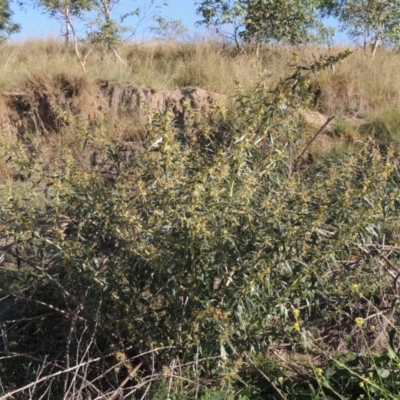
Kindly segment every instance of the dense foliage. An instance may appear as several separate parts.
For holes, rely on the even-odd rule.
[[[175,124],[170,113],[150,113],[146,143],[127,156],[119,147],[104,143],[103,129],[89,130],[60,109],[60,118],[82,138],[82,147],[92,146],[101,156],[100,166],[90,171],[78,164],[70,151],[50,165],[30,152],[22,143],[13,146],[3,139],[1,154],[8,162],[9,182],[1,187],[0,213],[2,345],[0,396],[64,398],[143,398],[148,396],[217,398],[215,388],[223,388],[225,397],[239,391],[241,398],[338,398],[365,393],[395,399],[399,392],[397,342],[398,322],[396,272],[399,195],[396,148],[380,148],[370,139],[360,148],[310,165],[302,155],[310,141],[304,133],[298,112],[309,99],[309,75],[348,55],[317,59],[310,67],[294,66],[292,75],[280,81],[272,92],[265,87],[263,70],[258,71],[259,79],[250,94],[239,87],[233,113],[220,104],[210,121],[187,105],[184,127]],[[376,335],[390,333],[391,341],[383,344],[376,355]],[[360,342],[372,349],[362,355]],[[343,359],[343,353],[357,356]]]

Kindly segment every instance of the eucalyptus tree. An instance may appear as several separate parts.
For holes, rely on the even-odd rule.
[[[350,37],[356,41],[361,40],[365,53],[374,56],[379,45],[388,45],[397,44],[400,40],[400,0],[330,0],[326,5],[327,14],[336,17],[339,21],[341,26],[341,30],[347,33]]]
[[[92,7],[92,0],[39,0],[39,4],[51,17],[62,21],[65,29],[64,35],[66,45],[69,45],[71,43],[71,39],[76,39],[76,33],[73,21],[73,18],[82,18],[84,12],[89,11]]]
[[[294,44],[301,44],[328,38],[332,33],[330,29],[324,26],[321,20],[319,11],[324,2],[323,0],[204,0],[196,2],[197,12],[201,18],[199,24],[216,27],[219,33],[224,27],[228,28],[227,35],[232,37],[238,46],[240,41],[261,43],[270,41]]]
[[[88,28],[91,30],[88,35],[89,41],[92,43],[100,43],[109,49],[113,48],[122,41],[122,33],[129,31],[129,28],[122,25],[113,15],[113,11],[119,3],[119,0],[92,0],[93,8],[97,17],[88,23]],[[139,9],[135,9],[131,14],[139,14]]]
[[[65,41],[68,46],[73,41],[76,55],[83,69],[85,69],[86,60],[94,45],[99,45],[112,52],[117,60],[123,63],[125,62],[119,55],[116,47],[126,38],[134,35],[135,29],[125,24],[125,20],[129,17],[136,16],[139,21],[138,25],[146,19],[152,11],[154,16],[158,14],[153,10],[158,11],[160,7],[158,3],[167,4],[166,0],[144,0],[140,6],[122,15],[116,12],[122,8],[119,0],[33,0],[38,2],[39,6],[43,8],[51,17],[62,20],[65,27]],[[74,24],[75,19],[80,19],[86,28],[86,51],[83,55]]]
[[[76,57],[84,72],[86,72],[85,63],[91,51],[90,47],[83,54],[80,48],[76,30],[74,23],[76,19],[83,20],[86,12],[89,12],[93,6],[92,0],[37,0],[40,7],[53,18],[56,19],[61,20],[64,26],[65,31],[64,32],[65,42],[66,46],[73,44]]]
[[[11,34],[16,33],[20,31],[20,25],[12,21],[12,17],[13,13],[10,8],[9,0],[0,0],[0,41],[6,40]]]
[[[166,5],[169,3],[165,0],[146,0],[142,1],[140,6],[132,9],[122,15],[117,13],[121,0],[90,0],[92,3],[92,9],[96,15],[94,19],[88,21],[87,26],[89,31],[88,36],[88,41],[93,44],[97,43],[100,44],[112,52],[118,61],[125,63],[118,53],[116,47],[125,40],[135,35],[136,31],[140,24],[158,16],[161,5]],[[130,26],[125,23],[131,17],[136,17],[137,21],[136,26]]]

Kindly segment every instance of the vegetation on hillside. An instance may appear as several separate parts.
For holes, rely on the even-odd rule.
[[[398,280],[399,234],[399,147],[396,118],[397,90],[393,74],[397,53],[388,51],[366,64],[361,55],[345,52],[320,56],[317,49],[307,49],[300,61],[288,54],[288,49],[262,48],[258,60],[215,43],[136,48],[131,60],[127,55],[131,48],[120,48],[133,67],[119,65],[106,55],[99,63],[90,63],[92,74],[65,70],[65,60],[74,54],[54,43],[33,43],[50,54],[45,63],[28,72],[31,54],[11,45],[2,48],[11,55],[2,68],[12,74],[25,70],[14,83],[1,83],[13,92],[36,84],[53,63],[53,73],[80,75],[88,85],[108,73],[115,78],[168,87],[180,84],[197,85],[230,95],[230,104],[219,103],[210,119],[187,103],[184,124],[177,124],[171,111],[150,110],[138,144],[127,153],[118,141],[121,137],[112,121],[89,125],[70,109],[56,108],[59,129],[51,133],[38,129],[16,139],[1,135],[0,238],[0,377],[0,399],[12,398],[87,399],[313,399],[398,399],[400,391]],[[300,115],[310,107],[338,116],[329,135],[306,123]],[[97,154],[96,165],[89,168],[79,158],[89,148]],[[318,147],[322,134],[335,145],[327,152]],[[386,56],[385,76],[377,58]],[[379,76],[380,80],[363,79],[367,73]],[[141,71],[139,60],[148,66]]]
[[[98,0],[63,1],[41,0],[37,4],[65,25],[65,43],[54,40],[2,43],[0,50],[0,399],[242,399],[396,399],[400,398],[399,301],[399,213],[400,89],[398,81],[398,5],[385,1],[197,1],[200,21],[222,33],[225,40],[155,42],[150,44],[122,43],[124,35],[133,36],[125,18],[157,10],[152,0],[148,8],[131,10],[118,21],[113,10],[118,1]],[[363,39],[363,50],[334,50],[309,45],[300,49],[287,46],[327,40],[330,32],[321,23],[321,15],[334,15],[352,37]],[[185,30],[180,20],[168,20],[156,11],[154,33],[172,39]],[[20,28],[12,22],[8,0],[3,0],[0,9],[0,31],[3,39]],[[85,38],[78,38],[73,21],[95,14]],[[169,97],[161,90],[192,86],[208,90],[185,88]],[[199,92],[210,104],[200,106]]]

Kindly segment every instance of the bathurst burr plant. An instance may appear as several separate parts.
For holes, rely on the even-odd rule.
[[[211,119],[185,105],[184,126],[175,124],[171,113],[149,113],[145,141],[126,157],[117,146],[104,142],[104,130],[90,131],[67,113],[60,115],[85,146],[92,146],[101,155],[97,168],[89,169],[77,163],[72,151],[65,150],[64,155],[50,165],[20,144],[1,143],[1,157],[8,161],[3,168],[10,177],[1,187],[0,208],[2,359],[0,396],[64,398],[217,398],[292,398],[313,394],[315,398],[337,398],[350,389],[348,396],[361,393],[368,384],[382,398],[398,389],[396,380],[357,381],[379,362],[371,350],[352,363],[339,358],[348,353],[356,354],[361,340],[373,349],[378,335],[391,332],[391,345],[380,344],[383,358],[390,347],[391,360],[382,376],[396,374],[396,337],[398,318],[394,307],[397,297],[393,276],[399,249],[396,245],[399,207],[399,182],[395,147],[378,147],[371,139],[356,149],[349,148],[342,156],[308,164],[305,152],[310,140],[304,134],[299,112],[310,98],[308,89],[310,75],[347,55],[317,58],[311,66],[293,65],[290,76],[278,82],[273,91],[266,86],[263,68],[254,69],[259,78],[251,91],[237,87],[236,102],[229,111],[220,103]],[[367,322],[376,327],[370,332]]]

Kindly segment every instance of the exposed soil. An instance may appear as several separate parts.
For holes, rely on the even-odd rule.
[[[102,81],[92,85],[81,78],[67,77],[63,75],[58,75],[53,77],[34,79],[28,81],[22,91],[17,93],[4,93],[0,95],[0,128],[2,134],[14,137],[22,137],[28,133],[37,132],[59,132],[61,127],[69,122],[62,116],[66,112],[88,125],[100,125],[106,121],[111,123],[125,119],[130,129],[139,128],[144,122],[145,109],[149,108],[163,112],[168,108],[172,110],[177,125],[183,125],[185,117],[185,102],[189,101],[194,109],[205,114],[211,114],[215,106],[216,101],[225,99],[223,95],[192,87],[180,88],[172,90],[156,90],[146,87],[136,86],[129,83],[121,83]]]
[[[41,77],[32,78],[26,82],[21,91],[17,93],[0,93],[0,134],[7,137],[12,142],[38,132],[59,134],[74,121],[86,127],[106,126],[118,132],[120,154],[130,154],[140,143],[146,131],[148,109],[163,112],[168,109],[173,113],[175,122],[178,127],[185,127],[186,109],[188,103],[195,110],[211,118],[217,102],[226,102],[226,96],[193,87],[178,88],[171,90],[158,90],[125,82],[102,81],[91,83],[81,77],[56,75],[45,78]],[[309,149],[311,156],[332,151],[339,141],[332,121],[315,139]],[[304,110],[299,116],[308,127],[305,132],[309,132],[310,140],[325,123],[328,117],[316,111]],[[100,153],[88,145],[80,154],[80,163],[90,169],[102,164]],[[344,132],[339,139],[354,143],[358,138],[353,132]]]
[[[183,124],[184,120],[185,107],[184,104],[185,100],[189,100],[192,108],[202,113],[210,114],[217,100],[223,100],[225,96],[218,94],[209,92],[199,88],[189,87],[170,90],[157,90],[149,88],[136,86],[126,83],[113,83],[106,81],[100,83],[100,88],[103,94],[109,100],[109,111],[112,117],[122,113],[132,115],[140,118],[144,106],[146,105],[155,110],[164,111],[169,107],[174,114],[178,124]]]

